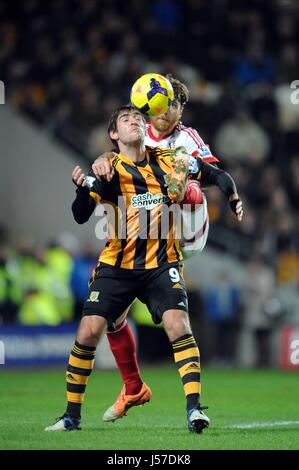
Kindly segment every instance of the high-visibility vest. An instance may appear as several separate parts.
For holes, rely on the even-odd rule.
[[[52,295],[50,294],[42,292],[36,292],[27,295],[23,302],[19,311],[19,320],[21,324],[26,325],[43,325],[56,326],[61,323],[61,318],[58,310],[57,309]]]
[[[0,303],[5,303],[8,299],[8,286],[7,271],[5,267],[6,266],[0,266]]]

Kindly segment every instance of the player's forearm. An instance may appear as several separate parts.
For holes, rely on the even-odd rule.
[[[227,173],[223,171],[219,170],[222,171],[213,177],[212,185],[213,184],[217,185],[222,192],[229,198],[232,194],[237,194],[237,189],[234,181],[231,176]]]
[[[75,220],[78,224],[82,224],[88,221],[94,210],[95,206],[95,202],[93,198],[89,194],[89,189],[87,188],[81,187],[76,190],[77,195],[72,205],[72,210],[73,216]]]
[[[229,198],[232,194],[237,194],[237,189],[234,181],[230,174],[208,163],[200,161],[200,168],[201,174],[200,181],[202,186],[210,185],[214,185],[218,186],[221,191]]]

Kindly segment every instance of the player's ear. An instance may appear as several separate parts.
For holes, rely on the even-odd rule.
[[[115,130],[116,131],[110,130],[109,135],[112,140],[118,140],[118,132]]]

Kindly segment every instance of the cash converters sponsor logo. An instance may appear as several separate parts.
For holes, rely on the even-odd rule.
[[[170,200],[169,197],[160,193],[154,195],[149,192],[146,192],[148,193],[136,195],[131,198],[131,207],[136,209],[143,208],[150,210],[156,207],[161,204],[168,202]]]

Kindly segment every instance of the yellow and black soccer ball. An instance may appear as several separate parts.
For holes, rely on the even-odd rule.
[[[130,96],[131,102],[140,112],[148,116],[155,116],[166,112],[174,99],[174,93],[173,88],[169,80],[162,75],[155,73],[148,73],[143,75],[136,81],[132,87]]]

